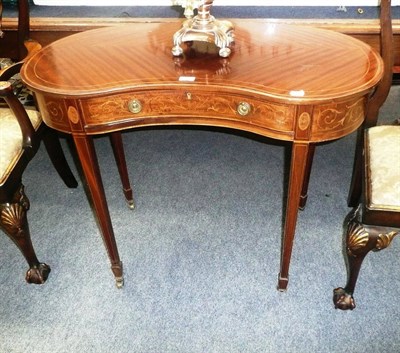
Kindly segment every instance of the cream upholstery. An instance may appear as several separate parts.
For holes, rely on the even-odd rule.
[[[370,199],[370,203],[369,207],[381,209],[389,209],[400,210],[400,126],[378,126],[368,129],[367,138],[369,149],[367,152],[369,157],[369,166],[367,171],[372,182],[368,191]]]
[[[2,185],[7,179],[10,173],[22,154],[22,134],[17,120],[11,110],[7,108],[0,108],[0,185]],[[41,123],[40,113],[32,108],[27,108],[26,110],[34,128],[37,130]]]

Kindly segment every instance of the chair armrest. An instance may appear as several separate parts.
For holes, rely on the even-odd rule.
[[[21,129],[22,135],[23,136],[22,143],[22,149],[30,149],[37,146],[36,145],[38,142],[35,137],[35,130],[28,116],[24,107],[18,99],[14,94],[12,87],[10,82],[6,81],[0,81],[0,97],[4,99],[14,114],[16,118]]]
[[[20,71],[23,64],[24,64],[24,60],[17,62],[10,65],[1,70],[0,71],[0,81],[9,81],[14,75],[19,74]],[[32,92],[33,98],[33,103],[36,108],[37,108],[36,100],[34,95]]]
[[[21,60],[20,62],[14,63],[8,66],[1,70],[0,71],[0,81],[7,81],[13,76],[19,73],[23,64],[23,63]]]

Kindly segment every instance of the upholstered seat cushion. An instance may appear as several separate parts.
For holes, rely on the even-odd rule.
[[[22,135],[19,124],[11,110],[7,108],[0,108],[0,186],[5,182],[22,154]],[[36,110],[32,108],[27,108],[26,110],[34,128],[37,130],[40,125],[41,121],[40,113]]]
[[[367,169],[369,185],[367,185],[367,189],[369,197],[369,203],[368,207],[378,209],[387,209],[400,210],[400,126],[377,126],[367,130],[366,140],[367,144]]]

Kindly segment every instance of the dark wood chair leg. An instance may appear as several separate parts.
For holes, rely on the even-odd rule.
[[[357,207],[360,201],[362,190],[362,180],[363,158],[363,129],[360,129],[357,135],[356,144],[355,155],[351,180],[350,186],[347,203],[349,207]]]
[[[29,201],[24,192],[23,184],[14,195],[13,200],[9,203],[0,204],[0,226],[11,240],[15,243],[22,253],[30,267],[26,274],[26,279],[27,283],[42,284],[46,281],[50,272],[50,267],[44,263],[40,263],[38,260],[32,245],[26,213],[29,208]]]
[[[44,130],[42,133],[42,139],[49,156],[52,163],[59,175],[66,185],[70,188],[75,188],[79,185],[73,174],[70,168],[66,159],[60,142],[56,132],[47,127],[43,126]]]
[[[385,227],[371,226],[365,225],[358,221],[359,211],[356,211],[350,221],[348,225],[346,237],[346,250],[349,269],[348,270],[348,280],[346,285],[344,288],[340,287],[335,289],[333,299],[335,307],[344,310],[353,310],[355,307],[355,302],[353,296],[361,266],[366,255],[371,251],[379,251],[389,246],[393,239],[399,232],[393,231]]]
[[[316,145],[314,144],[310,144],[306,163],[305,174],[300,197],[299,208],[300,210],[304,210],[307,201],[308,195],[308,189],[311,173],[313,161]]]
[[[133,192],[130,184],[126,162],[123,144],[122,138],[122,134],[119,132],[115,132],[110,134],[110,138],[111,144],[118,169],[123,188],[124,195],[128,204],[129,208],[133,209],[134,205]]]

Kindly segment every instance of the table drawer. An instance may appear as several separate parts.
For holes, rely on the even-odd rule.
[[[168,118],[179,117],[181,123],[201,124],[204,119],[214,119],[230,121],[234,124],[235,122],[246,123],[278,131],[288,132],[293,130],[295,114],[295,106],[265,102],[261,99],[239,95],[216,92],[192,92],[188,90],[169,91],[157,91],[120,94],[103,98],[92,98],[82,102],[85,124],[90,126],[108,123],[140,119],[146,126],[146,118],[153,126],[157,121],[161,124],[171,122]]]

